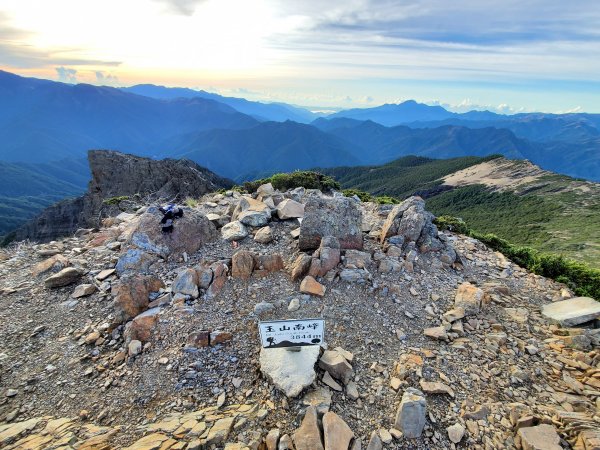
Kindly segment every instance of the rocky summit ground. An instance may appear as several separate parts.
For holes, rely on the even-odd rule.
[[[46,244],[20,243],[0,254],[0,447],[11,449],[199,449],[204,448],[249,449],[449,449],[453,448],[600,449],[600,336],[592,321],[598,314],[558,325],[542,313],[544,306],[571,299],[572,293],[563,285],[527,272],[476,240],[436,229],[421,199],[412,198],[397,207],[383,206],[302,189],[281,193],[263,185],[253,197],[233,192],[210,194],[184,208],[184,217],[175,221],[173,234],[162,235],[156,205],[140,205],[105,221],[101,229],[79,230],[75,236]],[[320,351],[306,347],[300,352],[260,348],[258,320],[318,318],[325,319],[325,341]]]

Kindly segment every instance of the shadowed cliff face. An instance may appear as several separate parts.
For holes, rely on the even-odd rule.
[[[48,208],[16,231],[16,240],[28,239],[43,242],[74,233],[79,228],[98,227],[102,218],[114,213],[117,207],[105,204],[104,200],[115,197],[139,195],[150,201],[169,200],[176,201],[191,197],[198,197],[207,193],[232,186],[232,181],[221,177],[191,161],[167,159],[158,161],[113,151],[99,150],[92,150],[87,153],[92,177],[87,192],[84,196],[60,202]]]

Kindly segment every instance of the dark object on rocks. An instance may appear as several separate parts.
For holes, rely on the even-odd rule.
[[[299,246],[301,250],[310,250],[318,248],[323,237],[328,236],[336,237],[339,241],[341,249],[363,249],[363,237],[361,229],[362,219],[362,214],[355,201],[345,197],[336,197],[332,198],[322,197],[310,197],[305,205],[304,218],[300,227]]]
[[[160,207],[157,209],[163,214],[163,218],[161,219],[162,231],[164,233],[169,233],[173,231],[173,227],[174,219],[183,217],[183,210],[177,207],[173,204],[169,204],[166,208]]]

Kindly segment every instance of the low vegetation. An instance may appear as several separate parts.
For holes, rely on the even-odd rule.
[[[361,201],[366,202],[374,202],[380,204],[398,204],[400,201],[396,198],[388,196],[373,196],[367,192],[355,189],[346,189],[341,192],[347,197],[358,197]]]
[[[532,272],[566,284],[578,295],[600,299],[600,270],[591,268],[584,263],[567,258],[562,255],[548,254],[527,246],[514,245],[492,233],[480,233],[470,229],[462,219],[449,216],[441,216],[436,219],[436,224],[441,229],[446,229],[470,236],[484,243],[493,249],[500,252],[520,266]]]
[[[104,205],[117,205],[123,201],[129,200],[131,198],[128,196],[116,196],[103,200]]]
[[[244,183],[243,186],[247,192],[252,193],[256,191],[261,184],[271,183],[275,189],[282,191],[293,189],[299,187],[303,187],[307,189],[318,189],[324,192],[341,189],[340,184],[332,177],[316,171],[296,171],[289,173],[281,173],[275,174],[270,177]]]

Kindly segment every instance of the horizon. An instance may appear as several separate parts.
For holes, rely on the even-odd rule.
[[[324,6],[313,0],[294,5],[278,0],[133,0],[124,4],[113,0],[85,2],[62,0],[40,3],[33,0],[0,0],[0,68],[19,75],[65,82],[124,87],[140,84],[182,87],[263,102],[282,102],[313,110],[366,108],[411,100],[457,112],[484,110],[505,114],[525,112],[563,113],[572,112],[600,113],[600,11],[592,0],[579,0],[577,9],[560,1],[504,2],[500,7],[464,0],[449,5],[440,0],[381,1],[360,0]]]

